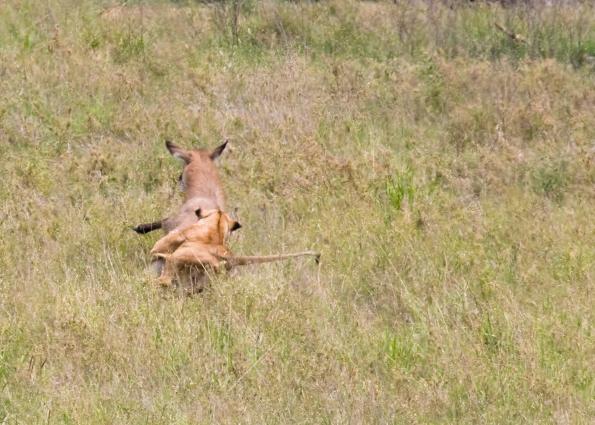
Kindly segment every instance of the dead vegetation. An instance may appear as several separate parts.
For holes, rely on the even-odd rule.
[[[595,81],[593,77],[595,14],[587,2],[559,3],[543,8],[482,2],[451,7],[440,2],[240,2],[236,24],[216,23],[217,5],[187,2],[8,1],[0,3],[0,237],[0,423],[51,423],[588,423],[593,416],[593,286]],[[233,147],[219,162],[230,211],[236,210],[243,232],[230,241],[233,252],[290,252],[307,247],[322,251],[320,272],[306,260],[247,269],[217,278],[209,290],[190,298],[154,289],[144,271],[154,238],[140,239],[128,226],[166,214],[167,205],[181,202],[176,183],[180,167],[162,148],[166,138],[207,148],[228,137]],[[495,26],[524,38],[520,43]]]

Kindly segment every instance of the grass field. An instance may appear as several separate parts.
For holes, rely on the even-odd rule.
[[[593,424],[595,411],[595,5],[583,1],[547,6],[420,2],[296,2],[267,0],[224,3],[129,1],[2,0],[0,10],[0,424],[301,424],[520,423]],[[234,252],[247,254],[321,250],[321,267],[308,260],[249,267],[216,277],[206,292],[190,297],[158,288],[147,271],[148,251],[160,234],[137,236],[130,226],[164,217],[181,203],[177,182],[180,166],[163,147],[166,137],[183,146],[214,147],[227,137],[232,144],[219,163],[231,212],[236,209],[243,227],[231,243]]]

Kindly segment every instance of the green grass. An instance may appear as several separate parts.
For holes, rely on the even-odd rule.
[[[110,1],[10,1],[0,3],[0,328],[0,422],[9,424],[380,423],[590,423],[595,415],[594,273],[595,201],[594,194],[595,12],[589,2],[551,7],[460,4],[450,8],[437,3],[243,1],[236,37],[231,33],[231,8],[218,3],[139,1],[120,6]],[[243,227],[231,244],[235,252],[249,254],[316,249],[323,253],[320,268],[308,261],[247,267],[215,278],[207,291],[191,297],[158,288],[148,271],[148,252],[159,235],[136,236],[129,227],[165,216],[182,202],[176,185],[181,166],[163,148],[166,137],[185,146],[215,146],[227,137],[232,143],[219,162],[230,211],[236,210]],[[518,44],[494,27],[496,22],[527,40]]]

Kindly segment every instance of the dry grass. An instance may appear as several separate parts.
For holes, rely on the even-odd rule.
[[[595,185],[594,161],[595,119],[595,12],[588,3],[549,7],[478,5],[447,8],[440,3],[324,2],[243,2],[235,36],[230,30],[230,11],[215,4],[137,2],[121,7],[107,1],[5,1],[0,6],[0,233],[0,423],[120,423],[591,423],[595,415],[594,342]],[[157,289],[145,272],[147,253],[158,234],[139,238],[128,227],[166,214],[180,199],[175,182],[180,168],[162,146],[165,137],[184,145],[213,146],[228,136],[233,144],[220,163],[231,209],[237,208],[243,227],[232,248],[241,254],[316,249],[324,254],[320,270],[307,261],[248,268],[215,279],[209,290],[190,298]],[[494,27],[494,20],[527,39],[522,46]]]

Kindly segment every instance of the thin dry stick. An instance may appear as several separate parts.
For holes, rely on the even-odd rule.
[[[273,344],[255,361],[251,364],[249,368],[232,384],[228,391],[230,391],[234,389],[252,370],[264,359],[279,345],[277,344]]]

